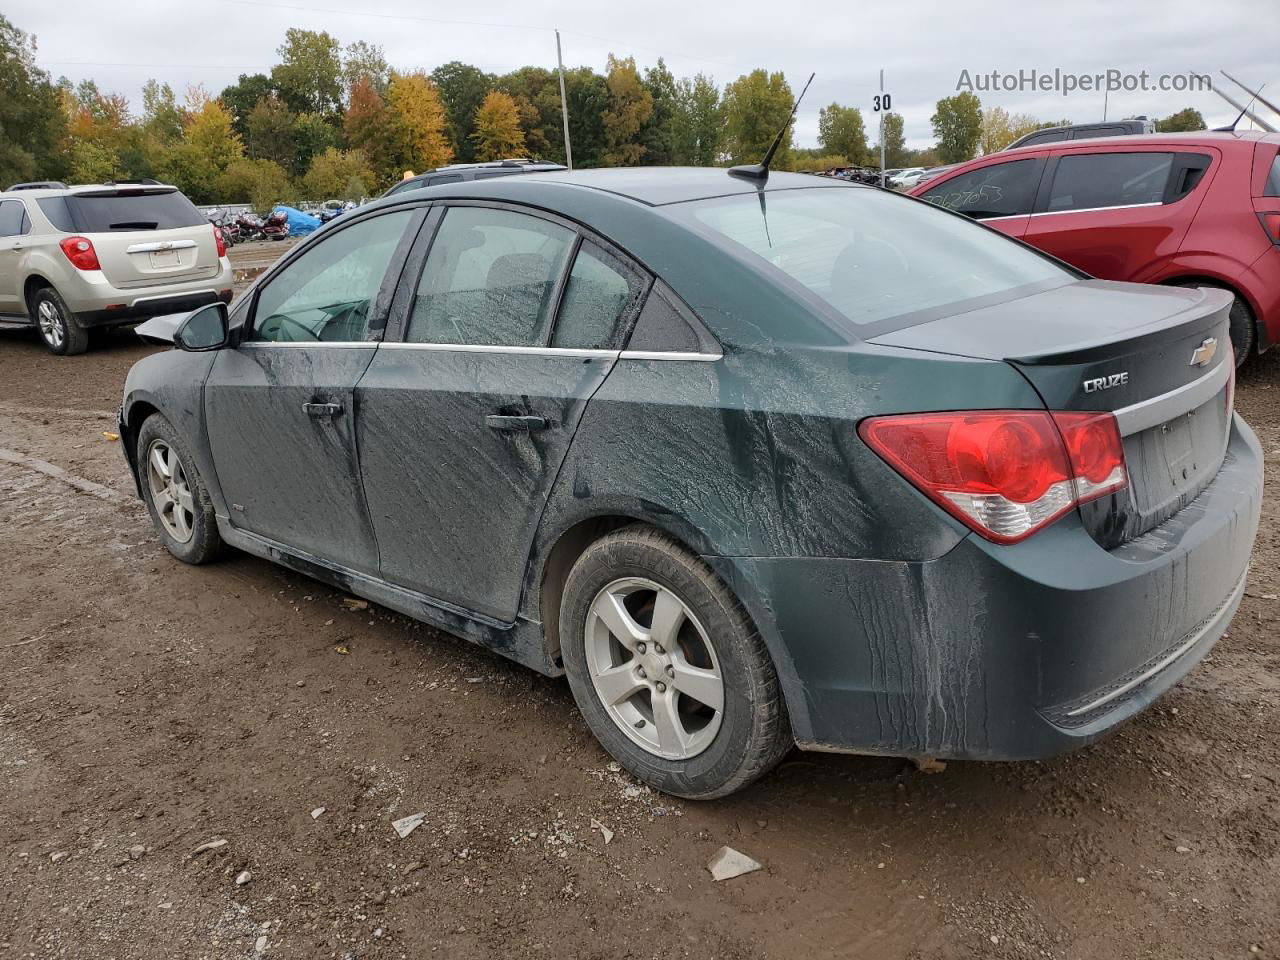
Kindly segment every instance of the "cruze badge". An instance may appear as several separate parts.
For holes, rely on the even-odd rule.
[[[1189,363],[1194,366],[1204,366],[1208,364],[1216,354],[1218,340],[1211,337],[1205,339],[1200,346],[1194,350]]]
[[[1083,381],[1084,392],[1089,393],[1104,390],[1127,384],[1129,376],[1127,371],[1102,377],[1094,378]]]

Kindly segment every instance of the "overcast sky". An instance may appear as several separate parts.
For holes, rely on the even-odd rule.
[[[1000,0],[985,4],[940,0],[872,4],[738,0],[730,4],[661,0],[633,3],[569,0],[536,4],[494,0],[482,4],[361,0],[358,13],[353,0],[141,0],[105,5],[99,0],[6,0],[4,13],[21,29],[38,37],[40,63],[55,76],[96,79],[102,89],[127,95],[139,110],[141,85],[152,76],[181,91],[196,82],[217,93],[244,72],[267,72],[288,27],[328,31],[343,44],[360,39],[381,45],[393,67],[429,69],[455,58],[498,74],[525,64],[555,65],[554,27],[562,31],[566,65],[604,68],[607,54],[634,55],[641,68],[662,56],[677,77],[705,71],[722,84],[757,66],[783,71],[797,93],[811,70],[818,74],[798,116],[798,144],[816,145],[819,106],[836,101],[870,110],[882,67],[895,111],[903,113],[910,146],[932,143],[930,119],[936,99],[955,93],[962,70],[972,75],[1036,70],[1091,74],[1112,69],[1135,74],[1210,74],[1219,88],[1240,100],[1240,93],[1217,72],[1223,68],[1248,84],[1267,84],[1268,99],[1280,104],[1280,0],[1141,0],[1083,0],[1049,5],[1030,0]],[[1237,113],[1214,92],[1120,92],[1109,95],[1108,116],[1162,116],[1188,105],[1200,109],[1211,126],[1230,122]],[[1090,122],[1104,117],[1102,93],[978,92],[984,103],[1049,119]],[[869,140],[876,138],[874,120],[868,115]]]

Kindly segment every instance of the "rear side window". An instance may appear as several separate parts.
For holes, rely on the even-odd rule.
[[[1280,154],[1279,152],[1273,162],[1269,176],[1265,187],[1264,194],[1269,197],[1280,197]]]
[[[1059,158],[1047,206],[1048,213],[1161,203],[1164,199],[1174,159],[1173,153],[1160,152],[1068,154]]]
[[[0,201],[0,237],[12,237],[24,235],[29,229],[29,224],[23,202],[16,200]]]
[[[720,352],[718,345],[697,320],[693,318],[675,295],[660,280],[655,282],[638,318],[627,347],[628,351],[647,352],[703,353],[715,354]]]
[[[207,222],[190,201],[178,190],[155,193],[130,192],[98,194],[73,194],[66,197],[66,204],[77,232],[101,233],[117,231],[161,230],[197,226]]]
[[[71,233],[76,229],[67,206],[65,196],[41,197],[36,201],[41,211],[54,227],[61,232]]]
[[[418,288],[406,336],[408,342],[492,346],[541,346],[547,341],[554,287],[563,271],[576,235],[570,230],[540,218],[505,210],[477,207],[453,207],[448,210],[432,243]]]
[[[1052,130],[1041,133],[1033,134],[1018,142],[1018,147],[1065,141],[1068,137],[1068,131],[1062,130]]]
[[[426,183],[430,186],[434,186],[451,183],[461,182],[463,178],[460,174],[446,174],[432,177]]]
[[[923,199],[949,209],[978,219],[1029,214],[1032,210],[1044,162],[1042,158],[1029,158],[984,167],[941,182],[924,195]]]
[[[612,345],[618,321],[643,291],[640,278],[616,259],[591,242],[583,241],[565,287],[551,343],[552,347],[595,349],[607,348]]]

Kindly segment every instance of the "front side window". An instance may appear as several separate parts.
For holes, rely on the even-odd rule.
[[[1092,154],[1068,154],[1059,158],[1047,206],[1048,213],[1162,203],[1175,155],[1167,152],[1107,152]]]
[[[583,242],[567,281],[551,342],[552,347],[598,349],[611,347],[617,324],[627,308],[641,292],[640,278],[592,242]]]
[[[1048,259],[991,230],[908,199],[877,190],[853,187],[786,190],[695,201],[672,211],[696,229],[703,228],[733,252],[743,252],[767,271],[778,273],[800,285],[856,325],[876,324],[925,310],[956,307],[967,300],[1067,284],[1076,277]]]
[[[542,346],[546,341],[554,306],[552,299],[555,286],[564,269],[575,235],[570,229],[536,217],[506,210],[481,207],[455,207],[448,209],[435,235],[418,287],[406,336],[408,342],[467,345],[510,346]]]
[[[275,342],[358,342],[366,339],[370,311],[397,246],[413,214],[406,210],[374,217],[355,223],[327,236],[276,275],[258,292],[252,340]]]
[[[927,201],[977,219],[1031,214],[1044,160],[1029,158],[984,167],[944,181],[933,187],[922,197]]]

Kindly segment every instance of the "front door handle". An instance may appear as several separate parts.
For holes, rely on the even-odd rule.
[[[303,409],[309,416],[317,418],[329,418],[337,416],[341,414],[343,409],[341,403],[329,402],[309,402],[301,404]]]
[[[530,432],[549,428],[552,424],[550,420],[544,417],[529,415],[488,415],[486,419],[486,425],[491,429],[503,431],[517,431]]]

